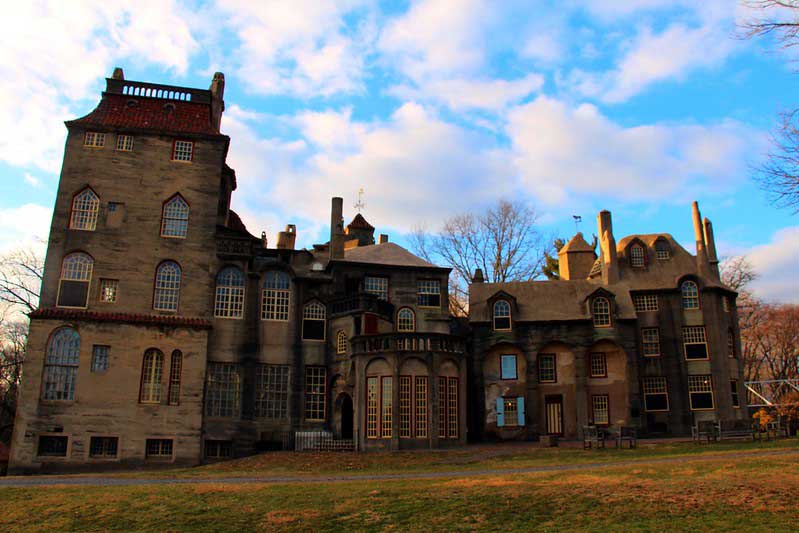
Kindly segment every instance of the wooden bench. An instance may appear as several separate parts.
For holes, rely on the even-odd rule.
[[[695,442],[700,442],[705,439],[709,442],[714,441],[718,439],[718,431],[717,422],[710,420],[706,420],[702,421],[697,421],[695,425],[692,428],[692,437]]]
[[[595,446],[598,448],[604,448],[605,446],[604,434],[595,426],[583,426],[583,439],[584,449],[590,449]]]
[[[625,441],[628,441],[630,449],[635,448],[637,444],[637,436],[636,429],[632,427],[621,426],[618,432],[616,442],[616,448],[622,448]]]
[[[750,438],[755,439],[755,431],[750,420],[735,419],[733,420],[721,420],[718,424],[718,436],[719,440],[734,438]]]

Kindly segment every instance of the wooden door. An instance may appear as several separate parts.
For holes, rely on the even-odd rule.
[[[545,400],[546,422],[546,433],[552,435],[563,435],[563,399],[561,395],[555,396],[546,396]]]

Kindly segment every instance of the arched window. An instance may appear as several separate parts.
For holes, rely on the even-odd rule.
[[[70,219],[70,229],[92,231],[96,230],[96,224],[98,216],[99,204],[99,198],[92,189],[87,187],[73,197]]]
[[[60,274],[59,289],[57,304],[60,307],[86,308],[87,304],[93,267],[93,258],[84,252],[75,252],[64,257]]]
[[[645,266],[645,252],[643,247],[639,244],[633,244],[630,248],[630,263],[632,267],[640,268]]]
[[[219,318],[242,318],[244,311],[245,279],[242,271],[235,267],[226,267],[219,272],[216,279],[215,306],[215,316]]]
[[[290,278],[287,273],[280,271],[271,271],[266,273],[263,284],[261,315],[262,320],[283,321],[288,321],[289,315],[290,291]]]
[[[43,379],[43,400],[74,400],[76,378],[79,364],[80,336],[75,329],[68,327],[63,327],[56,330],[49,339],[46,350]]]
[[[347,353],[347,343],[348,341],[346,333],[342,330],[337,332],[336,339],[336,353],[340,355]]]
[[[182,373],[182,352],[178,350],[174,350],[171,356],[170,376],[168,394],[168,405],[179,405],[180,401],[181,371]]]
[[[682,297],[682,309],[697,309],[700,307],[699,298],[699,292],[697,284],[694,282],[689,280],[682,283],[681,289]]]
[[[604,297],[595,297],[592,303],[592,311],[593,323],[595,327],[606,327],[611,325],[611,308],[609,300]]]
[[[397,330],[401,332],[415,332],[415,314],[412,309],[406,307],[399,310],[397,314]]]
[[[157,349],[151,348],[146,351],[143,358],[139,403],[160,403],[161,397],[161,382],[163,370],[163,353]]]
[[[325,308],[320,302],[311,302],[304,307],[303,312],[302,335],[303,340],[325,340],[325,319],[326,313]]]
[[[161,311],[177,311],[178,309],[181,278],[181,268],[175,261],[163,261],[157,268],[156,272],[153,302],[153,309]]]
[[[178,194],[169,199],[163,206],[161,232],[161,237],[180,238],[185,238],[187,234],[189,211],[189,207],[186,201]]]
[[[493,304],[493,324],[494,330],[500,331],[505,330],[511,330],[511,308],[509,303],[505,300],[499,300]]]
[[[669,243],[663,238],[659,238],[655,243],[656,258],[659,260],[666,260],[670,259],[671,251]]]

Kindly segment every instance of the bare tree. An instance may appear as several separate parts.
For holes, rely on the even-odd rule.
[[[546,240],[538,229],[536,210],[522,203],[502,200],[482,214],[465,214],[452,217],[445,221],[442,230],[432,235],[423,229],[417,229],[411,237],[412,247],[417,254],[431,262],[453,268],[450,278],[450,306],[453,314],[464,316],[468,307],[468,285],[476,269],[481,269],[486,280],[490,282],[523,281],[532,280],[540,275],[545,261]]]
[[[0,256],[0,302],[19,308],[24,312],[34,311],[38,306],[40,290],[44,272],[44,261],[40,254],[31,249],[20,249]]]
[[[20,322],[5,322],[0,325],[0,442],[9,442],[16,412],[17,390],[21,379],[24,356],[24,352],[28,329],[27,324]]]
[[[741,358],[744,368],[744,376],[746,381],[756,380],[764,363],[762,353],[763,337],[764,331],[763,326],[767,320],[766,305],[752,294],[749,287],[752,282],[757,279],[758,275],[746,256],[734,256],[722,259],[720,266],[721,280],[725,285],[738,293],[737,306],[742,353]]]
[[[726,286],[739,293],[748,292],[749,285],[759,277],[747,257],[744,255],[722,258],[720,267],[721,280]]]

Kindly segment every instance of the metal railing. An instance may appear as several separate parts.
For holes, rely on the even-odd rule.
[[[453,335],[438,333],[386,333],[388,334],[367,335],[352,337],[351,342],[353,354],[364,354],[386,352],[410,351],[419,352],[435,352],[464,353],[465,345],[462,339]]]
[[[347,439],[335,437],[331,431],[323,430],[309,430],[305,431],[292,431],[283,433],[283,449],[295,451],[332,452],[334,451],[347,452],[357,451],[358,446],[357,431],[352,439]]]
[[[394,305],[390,303],[380,299],[375,295],[367,293],[359,293],[330,301],[328,308],[331,316],[346,314],[356,312],[370,312],[385,317],[393,322],[394,310]]]

